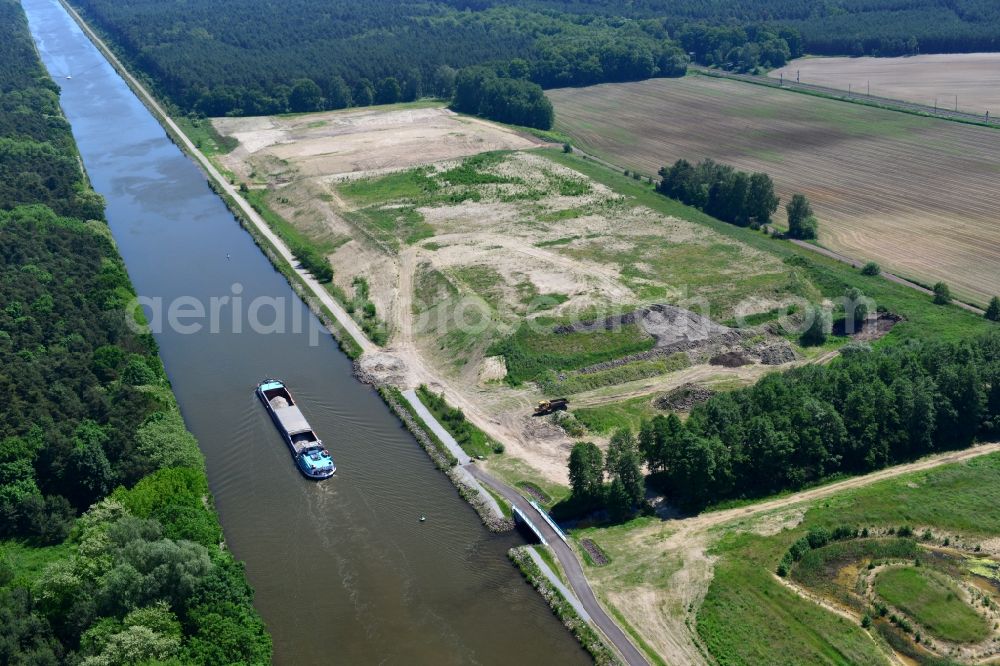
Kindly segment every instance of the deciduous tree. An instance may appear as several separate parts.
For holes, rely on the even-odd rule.
[[[604,462],[603,455],[598,447],[592,442],[579,442],[573,446],[569,460],[569,475],[573,496],[584,502],[590,502],[598,500],[601,496],[604,483]]]

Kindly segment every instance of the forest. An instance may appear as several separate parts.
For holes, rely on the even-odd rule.
[[[270,663],[271,640],[252,605],[252,593],[240,565],[225,548],[197,443],[184,426],[152,337],[127,325],[126,309],[135,294],[104,218],[102,198],[88,188],[69,128],[58,105],[58,89],[38,61],[20,5],[14,0],[0,0],[0,265],[0,384],[4,397],[0,413],[0,664],[236,663]]]
[[[154,0],[73,0],[73,4],[109,39],[121,56],[145,74],[153,88],[182,112],[210,115],[258,115],[405,101],[427,94],[450,99],[457,69],[484,64],[547,88],[682,75],[691,55],[696,62],[745,71],[778,66],[803,53],[853,55],[903,55],[912,53],[987,51],[1000,49],[1000,5],[990,0],[839,0],[749,0],[738,4],[722,0],[644,0],[616,4],[601,0],[441,0],[433,4],[411,0],[292,0],[278,4],[257,0],[231,0],[225,3],[171,3]]]
[[[915,459],[931,453],[964,448],[1000,434],[1000,333],[993,331],[974,339],[955,343],[925,343],[873,349],[861,344],[844,348],[840,358],[828,365],[809,365],[786,372],[769,374],[753,387],[718,394],[694,408],[685,422],[673,414],[657,416],[643,424],[638,435],[624,430],[613,435],[606,462],[593,444],[577,444],[569,461],[575,509],[607,506],[613,517],[624,518],[642,505],[642,479],[639,469],[644,462],[651,473],[648,482],[657,486],[677,505],[695,511],[727,500],[753,498],[805,487],[840,474],[860,474]]]
[[[210,115],[257,115],[407,101],[426,95],[451,99],[458,70],[477,65],[489,65],[501,79],[527,80],[544,88],[684,75],[689,58],[679,42],[672,38],[661,16],[633,20],[610,14],[575,14],[527,3],[484,3],[472,6],[464,2],[425,3],[375,0],[360,3],[332,0],[319,4],[297,0],[277,6],[257,0],[182,5],[141,0],[81,0],[73,4],[115,45],[120,55],[144,73],[155,90],[183,112]],[[715,50],[745,48],[755,39],[766,40],[770,46],[747,49],[743,61],[780,66],[793,51],[783,41],[773,48],[777,34],[763,30],[730,32],[712,43]],[[501,83],[517,98],[524,87]]]

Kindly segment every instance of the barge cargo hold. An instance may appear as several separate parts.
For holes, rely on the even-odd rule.
[[[282,381],[271,379],[266,379],[258,385],[256,391],[290,450],[298,468],[309,479],[325,479],[331,477],[337,470],[330,453],[316,435],[293,399],[290,392]]]

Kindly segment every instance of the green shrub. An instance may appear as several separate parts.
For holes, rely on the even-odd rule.
[[[933,301],[935,304],[942,305],[950,303],[952,299],[950,288],[944,281],[938,282],[933,286]]]
[[[878,276],[881,272],[881,268],[879,264],[873,261],[869,261],[861,269],[862,275],[871,276]]]
[[[481,430],[466,420],[463,410],[449,406],[442,394],[435,394],[424,385],[420,385],[417,390],[418,396],[428,409],[452,435],[465,452],[472,456],[485,456],[491,453],[503,453],[503,446],[490,438]]]
[[[804,332],[800,335],[800,341],[803,346],[818,346],[825,343],[832,327],[831,315],[826,309],[821,306],[813,306],[806,310],[805,316],[808,326]]]
[[[310,272],[316,280],[322,283],[328,283],[332,281],[334,273],[328,258],[322,255],[312,248],[300,245],[292,248],[292,252],[306,270]]]

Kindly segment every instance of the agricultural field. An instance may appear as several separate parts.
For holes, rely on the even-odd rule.
[[[820,242],[829,248],[862,260],[875,260],[891,270],[923,284],[946,280],[958,297],[982,304],[1000,291],[1000,226],[996,225],[994,196],[1000,167],[1000,131],[846,103],[744,83],[699,76],[556,90],[549,93],[557,112],[557,129],[569,135],[586,151],[649,176],[681,157],[693,161],[709,158],[749,171],[764,171],[773,177],[778,193],[786,202],[795,191],[808,195],[820,221]],[[777,223],[783,223],[783,211],[778,212]]]
[[[958,111],[981,114],[989,110],[992,116],[1000,113],[1000,53],[958,53],[954,54],[932,54],[890,58],[868,57],[838,57],[804,58],[793,60],[783,67],[769,71],[768,76],[794,81],[798,73],[801,82],[857,92],[870,91],[870,95],[919,103],[925,105],[954,109],[957,95]]]

